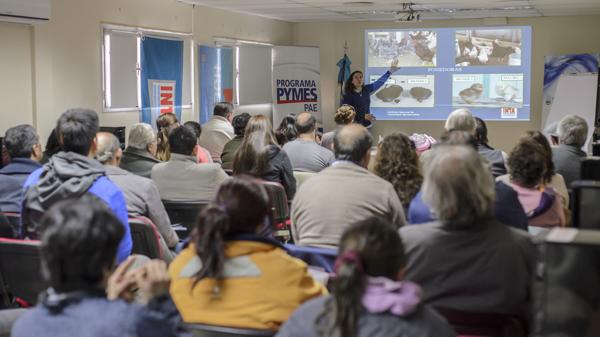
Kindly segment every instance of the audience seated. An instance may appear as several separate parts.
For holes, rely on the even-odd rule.
[[[60,200],[72,197],[80,197],[85,194],[92,194],[106,203],[125,228],[123,236],[117,252],[118,263],[124,261],[131,252],[132,245],[125,198],[119,188],[107,178],[104,166],[94,159],[97,148],[96,134],[99,128],[98,116],[95,111],[86,109],[70,109],[63,113],[59,119],[56,128],[62,151],[51,157],[46,165],[36,170],[29,176],[24,185],[25,191],[22,219],[23,228],[21,232],[24,237],[35,239],[39,237],[39,221],[43,213]]]
[[[204,148],[197,144],[196,147],[197,147],[196,152],[198,163],[213,163],[213,161],[210,152]],[[198,122],[194,121],[188,121],[184,123],[184,125],[192,128],[196,134],[198,143],[202,133],[202,129],[200,124]]]
[[[563,176],[557,173],[552,159],[553,155],[551,146],[546,136],[538,131],[527,131],[520,139],[530,139],[543,146],[546,163],[546,171],[543,181],[544,186],[553,188],[562,198],[562,205],[565,209],[569,207],[569,194]],[[501,181],[507,184],[510,184],[510,176],[507,174],[496,178],[497,181]]]
[[[370,172],[366,168],[370,158],[370,151],[372,144],[372,137],[366,128],[359,124],[352,124],[337,130],[334,139],[334,144],[336,160],[331,166],[304,182],[292,204],[291,214],[292,226],[292,233],[296,244],[308,246],[336,247],[344,230],[349,224],[364,220],[374,215],[379,215],[387,218],[396,227],[400,227],[406,223],[401,202],[392,184]]]
[[[119,142],[116,136],[110,133],[102,132],[97,134],[98,142],[97,159],[105,166],[107,177],[120,188],[124,195],[127,202],[127,208],[129,217],[133,218],[141,216],[146,217],[152,221],[161,235],[160,242],[163,246],[165,260],[169,263],[172,259],[172,255],[169,251],[169,248],[174,249],[179,242],[179,238],[171,226],[171,222],[163,205],[157,188],[153,181],[150,179],[135,175],[118,167],[122,154]]]
[[[495,313],[527,316],[529,312],[530,285],[533,269],[533,248],[526,232],[509,228],[493,218],[494,182],[481,157],[473,149],[466,146],[441,145],[432,150],[433,155],[424,172],[423,199],[439,217],[438,221],[417,226],[407,226],[400,229],[400,234],[405,245],[408,258],[405,278],[422,286],[426,302],[435,307],[480,313]]]
[[[528,219],[519,201],[517,193],[513,189],[503,182],[495,182],[495,201],[494,206],[495,216],[497,220],[509,226],[525,230],[528,230]],[[418,192],[409,205],[408,220],[409,224],[419,224],[433,221],[438,218],[431,212],[430,208],[422,199],[422,193]],[[476,151],[476,143],[473,136],[469,133],[464,131],[451,131],[446,133],[441,137],[440,142],[437,146],[448,145],[456,145],[469,146]],[[429,159],[432,157],[433,152],[428,152]],[[423,165],[428,165],[428,159]]]
[[[402,281],[406,260],[403,244],[397,232],[385,218],[373,217],[350,226],[345,230],[340,241],[338,258],[335,267],[336,277],[331,281],[332,295],[315,299],[303,304],[284,325],[276,336],[281,337],[318,337],[322,336],[391,337],[415,336],[424,337],[448,337],[456,335],[445,319],[423,302],[422,289],[417,284]]]
[[[171,113],[164,113],[159,116],[156,120],[156,125],[158,130],[157,139],[157,147],[156,158],[161,161],[168,161],[170,158],[170,153],[171,155],[169,140],[168,138],[171,131],[176,128],[180,126],[180,124],[175,114]]]
[[[151,171],[154,165],[161,161],[155,158],[157,151],[157,140],[154,129],[149,124],[143,123],[137,123],[132,125],[129,132],[128,145],[125,149],[119,167],[132,173],[146,178],[150,178]]]
[[[214,200],[200,214],[191,244],[176,257],[169,269],[172,280],[170,292],[185,322],[245,328],[277,330],[302,302],[326,293],[325,288],[314,281],[307,271],[307,266],[301,261],[289,256],[278,242],[256,234],[267,225],[272,222],[272,210],[268,192],[258,181],[245,175],[223,182]]]
[[[223,151],[221,155],[222,167],[225,170],[233,170],[233,161],[237,150],[240,146],[243,140],[245,132],[246,127],[251,116],[247,113],[241,113],[241,114],[234,116],[232,120],[232,124],[234,129],[235,137],[224,146]]]
[[[213,110],[213,115],[211,119],[203,125],[203,131],[200,136],[199,145],[208,150],[212,157],[214,163],[221,163],[221,156],[224,146],[235,136],[233,127],[231,123],[234,107],[230,102],[221,102],[216,104]]]
[[[377,154],[375,160],[374,173],[380,177],[390,182],[393,186],[400,199],[406,215],[410,202],[421,188],[422,180],[422,176],[419,170],[419,160],[415,150],[415,146],[408,136],[400,132],[396,132],[386,136],[378,146]]]
[[[132,256],[112,273],[119,243],[126,233],[119,219],[98,199],[86,195],[78,199],[64,200],[51,207],[41,220],[42,233],[41,255],[43,275],[50,287],[43,295],[38,305],[24,313],[17,321],[12,330],[12,337],[29,337],[48,336],[59,337],[82,336],[90,337],[113,336],[133,337],[142,336],[178,336],[176,328],[180,319],[175,307],[168,297],[168,276],[165,263],[161,261],[152,261],[134,270],[130,268],[136,259]],[[138,287],[139,296],[147,305],[132,304],[126,303],[134,296],[130,291]]]
[[[56,129],[52,129],[52,130],[46,141],[45,152],[44,150],[42,158],[40,161],[41,165],[46,164],[53,155],[61,151],[60,144],[59,140],[57,136]]]
[[[521,203],[529,219],[529,225],[541,227],[550,226],[564,226],[566,222],[565,214],[563,210],[563,205],[562,196],[552,188],[544,185],[544,181],[547,177],[546,174],[548,171],[547,165],[548,159],[546,150],[536,141],[530,138],[522,138],[511,153],[508,161],[509,167],[509,184],[518,194]]]
[[[493,176],[496,177],[503,175],[507,173],[505,162],[506,155],[503,151],[497,150],[490,146],[488,143],[489,142],[487,137],[488,133],[487,127],[485,123],[482,119],[478,117],[474,117],[476,125],[474,136],[477,143],[477,152],[485,158],[490,163]]]
[[[42,157],[42,150],[36,130],[31,125],[18,125],[7,130],[4,137],[4,146],[6,147],[10,160],[9,164],[0,169],[0,211],[20,213],[23,196],[23,185],[28,176],[34,171],[41,167],[39,161]]]
[[[286,152],[290,159],[294,171],[313,172],[319,172],[330,165],[334,160],[334,155],[332,151],[324,148],[317,143],[316,138],[316,118],[311,114],[307,112],[303,112],[298,115],[296,119],[295,126],[298,136],[295,140],[287,142],[282,149]]]
[[[336,111],[334,117],[334,121],[336,125],[336,129],[344,126],[353,123],[356,116],[356,112],[353,106],[344,104],[339,107]],[[335,130],[323,134],[321,138],[321,146],[333,151],[333,142]]]
[[[575,181],[580,179],[581,175],[581,159],[586,157],[586,153],[580,149],[585,145],[588,132],[588,125],[584,119],[575,115],[567,115],[561,119],[557,127],[557,133],[559,142],[558,146],[552,148],[554,165],[557,173],[561,174],[564,178],[567,188],[571,188],[571,184]]]
[[[196,154],[197,139],[194,130],[187,126],[181,126],[172,130],[168,137],[168,141],[170,149],[170,157],[169,161],[157,164],[152,168],[151,177],[158,189],[162,200],[178,202],[207,202],[213,198],[220,184],[228,178],[227,174],[222,170],[220,165],[215,163],[209,164],[198,164]]]
[[[288,200],[292,200],[296,192],[296,184],[291,163],[287,154],[278,146],[273,133],[271,123],[268,117],[261,115],[257,115],[251,117],[246,128],[244,138],[234,157],[233,168],[234,175],[243,174],[247,174],[270,181],[278,182],[283,186],[286,192]]]
[[[297,131],[295,127],[295,114],[291,114],[283,118],[278,128],[276,129],[274,134],[276,139],[279,146],[283,146],[288,142],[296,139],[297,135]]]

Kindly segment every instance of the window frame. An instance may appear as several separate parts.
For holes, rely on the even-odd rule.
[[[102,82],[102,100],[103,112],[141,112],[141,42],[145,36],[160,37],[180,40],[184,42],[184,57],[188,57],[189,69],[189,82],[190,100],[189,104],[182,103],[181,108],[195,110],[195,80],[194,76],[195,64],[195,43],[193,34],[173,31],[151,29],[139,27],[128,26],[109,24],[101,24],[101,60]],[[112,32],[116,32],[126,34],[132,34],[136,36],[136,84],[137,106],[116,108],[112,107],[110,62],[110,39],[107,47],[107,37]],[[186,43],[188,47],[188,56],[185,55],[185,47]],[[184,96],[182,87],[182,100]]]

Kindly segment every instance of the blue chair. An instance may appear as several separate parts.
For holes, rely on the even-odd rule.
[[[333,273],[334,271],[335,261],[337,257],[337,250],[335,249],[312,247],[303,246],[299,246],[291,244],[286,244],[284,245],[288,252],[288,254],[302,260],[306,263],[311,266],[320,268],[329,273]]]

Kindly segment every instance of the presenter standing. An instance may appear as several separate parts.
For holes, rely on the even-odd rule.
[[[388,71],[387,71],[378,79],[373,83],[365,85],[363,83],[363,73],[360,71],[356,71],[352,72],[344,87],[344,93],[342,99],[342,104],[352,105],[356,111],[356,115],[355,122],[363,125],[366,127],[370,127],[375,118],[370,112],[370,98],[371,94],[378,90],[389,78],[395,71],[399,69],[398,64],[398,60],[394,59]]]

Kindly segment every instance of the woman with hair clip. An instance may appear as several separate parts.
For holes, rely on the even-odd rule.
[[[157,135],[157,148],[156,159],[163,161],[168,161],[170,158],[170,149],[168,140],[169,132],[176,127],[180,126],[179,122],[175,114],[171,113],[166,113],[160,115],[156,120],[156,124],[158,132]]]
[[[293,170],[291,162],[288,156],[277,144],[269,118],[263,115],[255,115],[250,118],[247,125],[242,142],[234,156],[233,165],[233,171],[234,175],[245,174],[251,175],[255,177],[279,183],[284,187],[288,200],[292,200],[296,190],[296,181],[293,174]]]
[[[448,337],[456,335],[444,318],[422,302],[422,292],[420,287],[413,283],[402,281],[404,268],[407,260],[399,234],[384,218],[375,217],[350,226],[342,236],[339,248],[339,254],[335,267],[336,276],[332,281],[332,296],[322,297],[308,302],[298,309],[279,331],[276,337],[435,337]]]
[[[326,293],[326,288],[315,282],[308,272],[305,263],[288,255],[279,242],[257,234],[270,229],[272,213],[271,204],[268,192],[256,179],[248,176],[239,176],[224,182],[211,202],[200,214],[191,242],[170,265],[169,272],[172,279],[170,293],[185,322],[233,327],[277,330],[280,326],[302,302]]]

